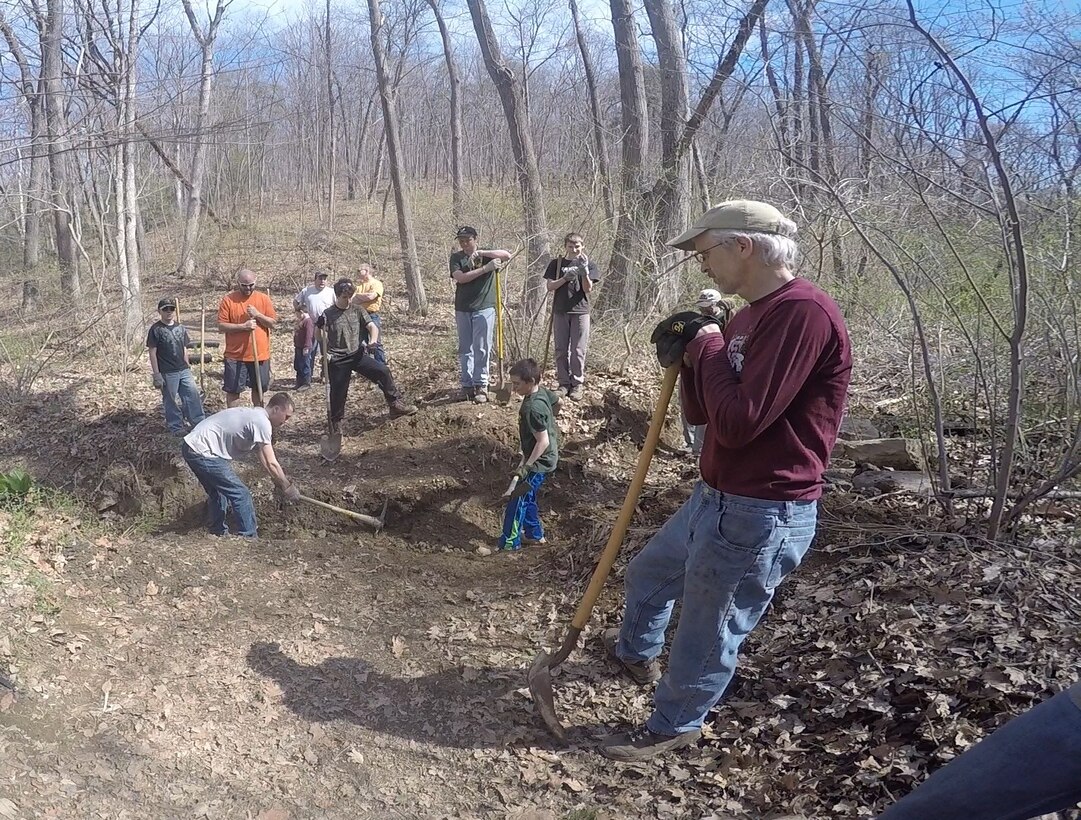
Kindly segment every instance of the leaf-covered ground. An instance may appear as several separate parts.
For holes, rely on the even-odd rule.
[[[40,491],[28,505],[0,509],[0,681],[14,681],[16,695],[0,685],[0,818],[467,818],[870,817],[986,732],[1078,676],[1081,558],[1069,518],[1034,524],[1021,548],[936,531],[922,506],[903,497],[826,496],[817,546],[746,645],[739,675],[698,746],[645,766],[612,763],[594,753],[595,741],[614,727],[647,716],[651,694],[616,676],[596,643],[601,628],[618,623],[624,563],[689,493],[695,466],[673,448],[679,438],[674,411],[618,566],[579,649],[556,680],[557,707],[571,730],[570,746],[558,747],[534,719],[524,673],[537,652],[559,642],[616,514],[657,394],[657,372],[644,360],[619,373],[618,356],[599,356],[585,401],[563,411],[564,461],[541,497],[551,545],[514,555],[477,556],[498,532],[499,496],[514,460],[516,409],[451,402],[453,337],[445,303],[429,321],[389,323],[388,341],[397,378],[422,408],[415,417],[387,422],[380,395],[360,381],[353,384],[343,457],[330,467],[319,463],[317,441],[326,419],[321,385],[297,396],[298,410],[276,445],[285,466],[311,495],[371,513],[389,498],[389,528],[378,537],[310,508],[278,509],[266,479],[250,466],[264,537],[254,543],[206,537],[199,526],[202,496],[161,429],[157,397],[142,377],[86,355],[77,367],[41,378],[30,398],[5,395],[0,403],[0,450],[77,504]],[[207,388],[211,410],[221,406],[212,364]],[[288,361],[288,334],[275,337],[276,360]]]

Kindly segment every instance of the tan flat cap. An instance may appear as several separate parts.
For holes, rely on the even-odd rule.
[[[784,224],[788,221],[776,208],[767,203],[750,200],[731,200],[719,204],[709,209],[684,233],[667,241],[667,245],[688,251],[695,251],[694,239],[707,230],[726,230],[749,231],[785,235],[790,233]]]

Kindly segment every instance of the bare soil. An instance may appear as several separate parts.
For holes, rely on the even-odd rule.
[[[620,505],[656,397],[659,375],[646,357],[621,372],[613,357],[598,357],[584,401],[562,410],[563,460],[540,501],[551,545],[481,559],[475,549],[493,544],[502,516],[499,496],[516,461],[516,407],[455,403],[452,323],[445,298],[436,297],[433,318],[410,320],[390,309],[385,327],[394,375],[421,410],[413,417],[389,421],[380,393],[362,380],[352,383],[342,458],[323,465],[317,449],[326,419],[322,384],[295,395],[298,413],[277,436],[279,458],[308,495],[372,514],[389,500],[387,530],[375,536],[347,519],[305,506],[281,507],[256,464],[241,467],[256,496],[261,539],[211,539],[202,529],[203,496],[167,434],[142,362],[128,368],[84,350],[70,366],[44,374],[30,395],[0,394],[0,452],[76,504],[41,491],[28,506],[0,508],[0,818],[544,818],[871,817],[934,768],[1076,674],[1081,578],[1076,545],[1053,532],[1025,547],[1006,547],[939,531],[921,502],[830,494],[825,501],[817,546],[746,645],[740,674],[698,746],[648,765],[617,765],[595,754],[598,737],[649,712],[651,693],[615,676],[596,642],[600,629],[619,622],[623,561],[617,567],[583,641],[556,681],[557,706],[571,728],[571,745],[558,748],[533,716],[524,673],[538,650],[558,644]],[[692,461],[676,452],[679,420],[674,409],[624,550],[624,562],[686,497],[697,474]],[[291,339],[285,330],[274,337],[275,390],[291,385]],[[221,409],[219,357],[206,373],[207,410]],[[181,295],[190,306],[206,291],[192,283]],[[198,315],[184,317],[197,334]]]

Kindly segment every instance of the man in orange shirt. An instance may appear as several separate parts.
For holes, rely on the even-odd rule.
[[[255,369],[258,361],[261,388],[264,392],[269,389],[270,375],[270,331],[275,327],[277,318],[270,296],[256,290],[256,274],[244,267],[237,273],[237,287],[222,299],[218,311],[218,329],[225,335],[224,370],[223,390],[226,394],[227,408],[233,408],[239,400],[240,394],[246,387],[251,387],[253,406],[263,406],[263,397],[256,392]],[[253,329],[258,355],[252,349]]]

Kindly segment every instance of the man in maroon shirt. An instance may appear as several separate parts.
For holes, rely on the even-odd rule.
[[[703,269],[723,293],[738,295],[748,302],[723,328],[717,320],[691,312],[677,314],[659,324],[652,338],[663,366],[682,363],[681,396],[688,422],[708,425],[700,463],[701,478],[690,497],[629,564],[625,578],[626,603],[622,626],[605,632],[604,641],[610,656],[640,685],[657,681],[653,713],[644,725],[604,740],[601,753],[618,760],[637,761],[696,742],[709,710],[720,700],[736,669],[738,648],[763,615],[781,581],[799,565],[814,536],[823,473],[840,424],[851,371],[850,343],[841,313],[832,299],[809,281],[795,277],[796,225],[767,203],[740,200],[722,203],[706,212],[689,230],[668,244],[695,253]],[[658,663],[674,604],[680,598],[683,604],[664,676]]]

